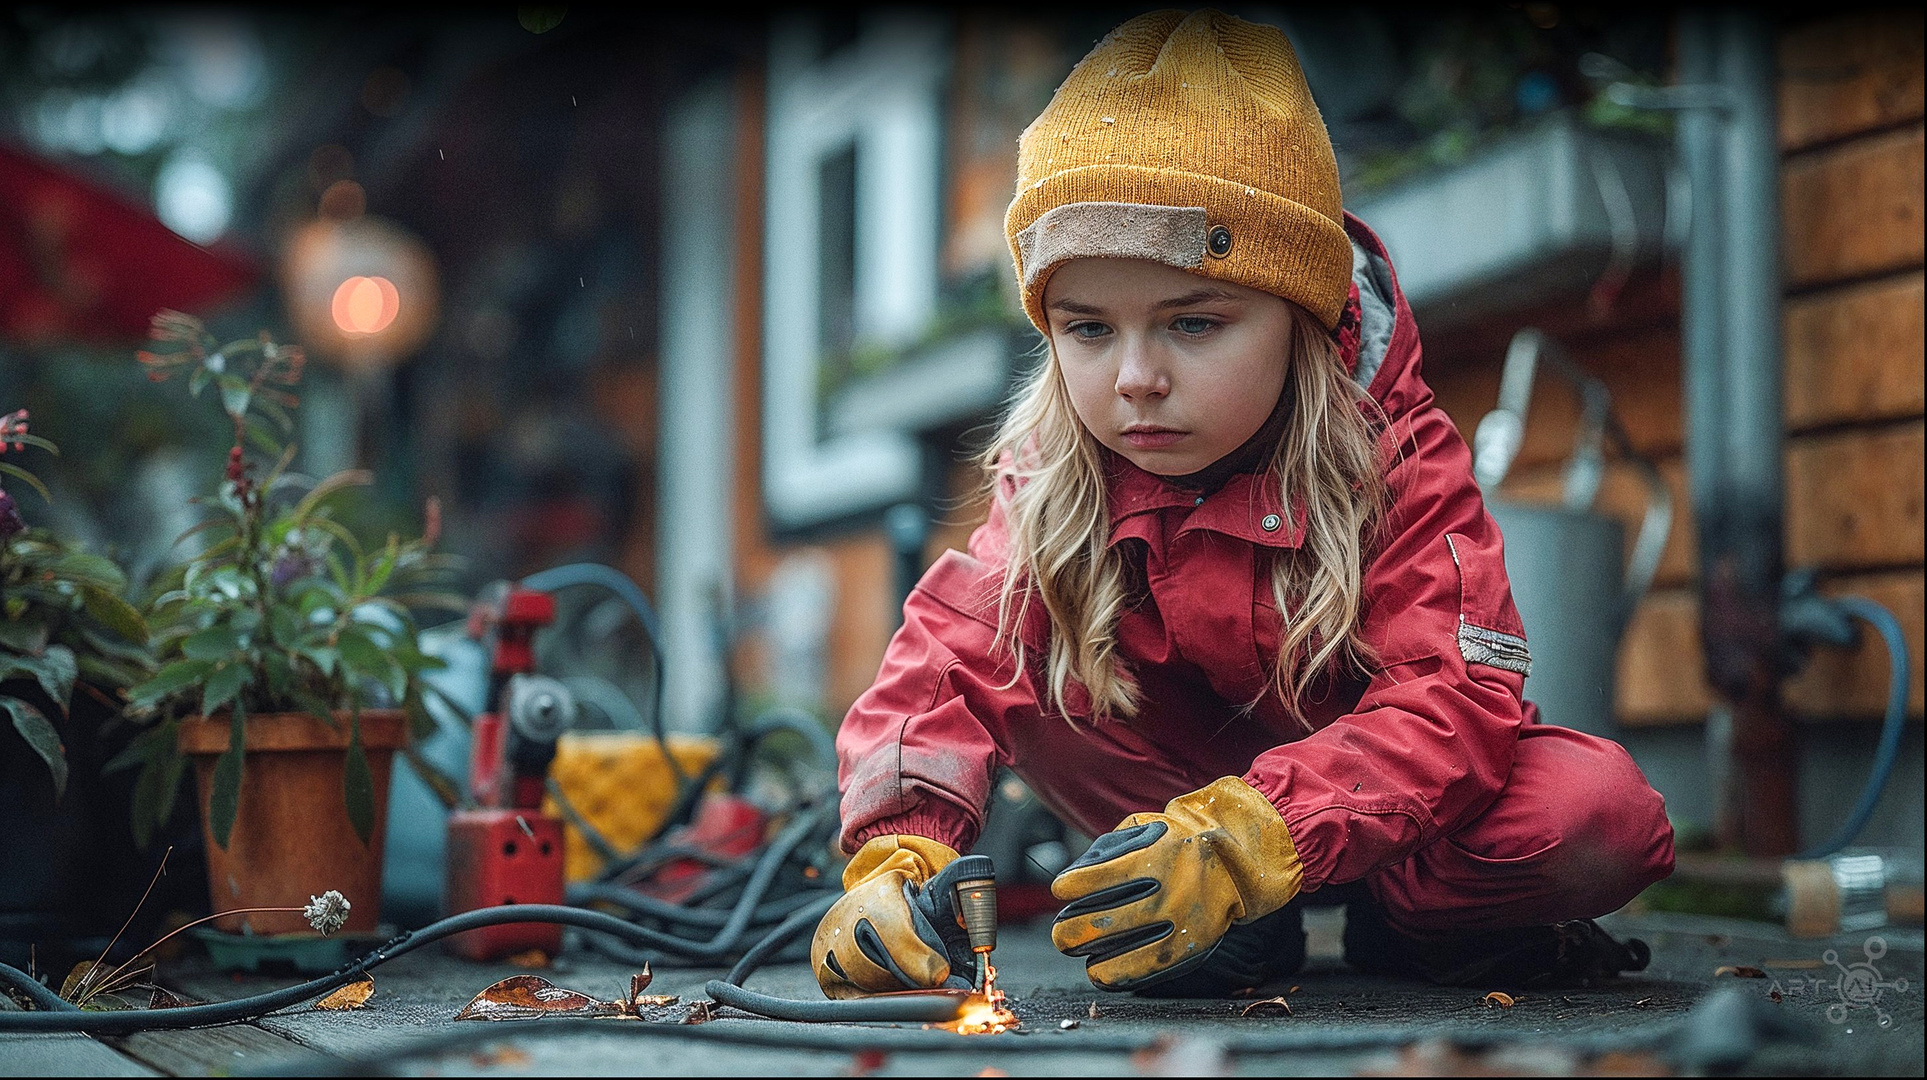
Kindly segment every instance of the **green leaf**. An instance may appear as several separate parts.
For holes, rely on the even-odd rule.
[[[217,661],[227,657],[242,647],[241,635],[229,624],[209,628],[193,634],[184,640],[181,647],[183,655],[190,659]]]
[[[111,590],[118,591],[126,586],[125,575],[112,560],[85,552],[69,551],[61,554],[48,569],[57,576],[90,582]]]
[[[351,730],[344,771],[344,793],[348,815],[359,837],[366,846],[371,841],[374,822],[374,801],[372,777],[362,740],[358,707],[351,712]]]
[[[172,736],[165,725],[157,725],[133,737],[119,752],[102,767],[103,774],[118,771],[156,759],[165,749],[161,738]]]
[[[41,481],[31,473],[23,469],[5,462],[0,462],[0,473],[11,475],[25,482],[39,494],[43,500],[51,504],[53,500],[49,491]]]
[[[213,669],[213,662],[205,660],[182,660],[167,665],[160,670],[154,678],[129,689],[129,698],[136,704],[150,706],[195,684],[208,675]]]
[[[18,434],[11,437],[8,441],[37,447],[43,449],[56,456],[61,455],[57,445],[47,439],[29,434]]]
[[[357,626],[351,626],[341,631],[337,639],[343,663],[355,673],[373,678],[382,683],[398,702],[406,691],[407,674],[383,646],[377,643],[367,631]]]
[[[46,694],[65,712],[71,696],[73,685],[78,673],[78,665],[74,652],[66,646],[56,644],[47,646],[39,656],[12,656],[0,655],[0,681],[22,674],[33,677]]]
[[[204,366],[197,366],[190,376],[189,384],[190,396],[197,398],[214,375],[213,371]]]
[[[300,635],[300,618],[293,610],[277,604],[269,613],[270,640],[284,647],[295,645]]]
[[[232,417],[240,418],[246,415],[252,392],[247,381],[238,376],[229,374],[221,374],[216,377],[220,391],[224,410]]]
[[[89,585],[82,588],[83,599],[87,612],[101,623],[122,637],[135,642],[145,643],[150,638],[149,629],[138,611],[114,593],[99,587]]]
[[[321,503],[333,494],[352,486],[363,486],[372,483],[373,477],[369,470],[343,470],[319,482],[296,506],[292,515],[297,521],[306,522]]]
[[[15,697],[0,695],[0,708],[11,714],[14,727],[31,748],[46,762],[52,775],[57,801],[64,793],[68,772],[68,767],[59,735],[49,720],[33,705]]]
[[[226,851],[238,810],[238,802],[244,769],[245,709],[238,699],[232,711],[230,741],[229,746],[216,762],[213,772],[208,813],[209,824],[214,840],[222,850]]]
[[[271,493],[282,481],[297,452],[296,444],[291,443],[283,449],[278,460],[262,482],[262,491]],[[286,523],[282,523],[281,528],[285,530]]]
[[[143,766],[136,781],[132,797],[132,831],[137,844],[143,848],[148,847],[156,829],[170,818],[177,797],[186,760],[176,745],[176,725],[169,723],[156,729],[156,750]]]
[[[268,688],[271,694],[278,698],[285,698],[294,685],[294,670],[287,653],[275,650],[265,650],[262,656],[262,662]]]
[[[39,654],[47,646],[51,633],[48,625],[28,619],[9,620],[0,623],[0,645],[24,654]]]
[[[247,683],[251,670],[245,662],[233,661],[216,667],[205,681],[201,709],[202,715],[212,716],[223,706],[234,700],[240,691]]]
[[[251,418],[243,427],[243,438],[258,451],[271,456],[279,456],[284,448],[262,424]]]

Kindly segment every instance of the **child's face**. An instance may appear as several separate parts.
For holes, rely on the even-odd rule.
[[[1202,470],[1241,445],[1267,422],[1283,388],[1291,338],[1291,314],[1286,300],[1247,287],[1214,281],[1146,259],[1080,258],[1056,269],[1043,295],[1051,344],[1079,418],[1101,443],[1149,473],[1177,476]]]

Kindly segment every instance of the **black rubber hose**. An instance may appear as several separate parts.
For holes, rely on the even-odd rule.
[[[813,899],[811,903],[792,914],[760,940],[738,960],[723,981],[740,988],[748,976],[776,955],[803,930],[813,928],[842,894],[838,892]]]
[[[827,803],[804,813],[765,848],[758,859],[743,892],[723,926],[708,941],[693,941],[663,932],[615,920],[625,927],[625,933],[618,935],[626,944],[659,950],[686,959],[722,961],[730,957],[750,923],[752,915],[780,869],[799,845],[818,831],[836,810],[835,803]],[[660,958],[597,942],[595,947],[606,955],[638,964]]]
[[[711,980],[704,990],[718,1003],[774,1019],[809,1022],[942,1022],[956,1019],[961,1005],[971,992],[960,990],[909,991],[898,994],[881,994],[852,1000],[794,1000],[750,991],[722,980]]]
[[[40,1010],[52,1012],[80,1012],[79,1007],[63,998],[25,972],[4,963],[0,963],[0,982],[27,998]]]
[[[748,990],[741,986],[746,977],[788,945],[795,938],[814,926],[842,894],[819,898],[817,902],[796,912],[747,951],[724,979],[707,982],[705,992],[718,1003],[774,1019],[810,1022],[940,1022],[954,1020],[969,991],[947,990],[915,991],[844,1000],[795,1000]]]
[[[550,922],[621,936],[658,935],[604,913],[566,906],[525,904],[495,907],[453,915],[413,932],[403,934],[335,972],[295,986],[230,1001],[165,1009],[138,1009],[114,1011],[66,1010],[0,1013],[0,1034],[39,1032],[72,1032],[99,1035],[120,1035],[146,1030],[190,1028],[245,1021],[300,1003],[348,984],[378,965],[450,935],[487,926],[526,922]],[[35,991],[29,987],[40,985],[18,970],[0,964],[0,980],[25,992],[38,1003],[45,988]]]
[[[726,923],[730,913],[727,909],[688,906],[641,895],[623,887],[595,883],[569,886],[566,901],[573,906],[586,906],[593,903],[602,903],[621,908],[634,916],[659,920],[664,923],[712,932]],[[752,927],[774,925],[801,907],[811,902],[822,889],[807,889],[786,896],[764,900],[753,912],[751,922]]]

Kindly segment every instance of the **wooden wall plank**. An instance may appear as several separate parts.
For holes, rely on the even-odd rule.
[[[1716,700],[1704,677],[1704,655],[1699,636],[1697,599],[1691,590],[1656,591],[1641,605],[1630,624],[1620,648],[1616,690],[1616,710],[1619,721],[1632,727],[1701,721]]]
[[[1699,722],[1714,703],[1714,695],[1703,679],[1704,655],[1699,638],[1697,598],[1689,589],[1657,592],[1643,605],[1628,630],[1618,660],[1617,717],[1630,727]],[[1789,711],[1802,720],[1870,720],[1885,712],[1889,667],[1884,644],[1862,623],[1862,637],[1855,649],[1815,648],[1800,675],[1786,683],[1784,700]],[[1846,576],[1828,581],[1822,588],[1827,595],[1858,594],[1884,604],[1899,617],[1912,657],[1927,655],[1927,629],[1923,629],[1923,604],[1927,602],[1927,577],[1918,569]],[[1927,708],[1921,663],[1914,663],[1910,673],[1909,716],[1920,716]]]
[[[1780,137],[1783,148],[1796,149],[1923,116],[1923,18],[1920,9],[1857,12],[1809,24],[1785,33],[1780,43]]]
[[[1802,437],[1791,440],[1786,461],[1786,557],[1789,565],[1833,568],[1886,568],[1919,563],[1927,556],[1927,529],[1923,525],[1923,484],[1927,479],[1922,456],[1927,453],[1927,426],[1917,421],[1890,426]]]
[[[1668,325],[1634,331],[1589,344],[1572,352],[1574,362],[1603,381],[1611,394],[1615,408],[1635,445],[1647,454],[1659,456],[1678,451],[1681,444],[1681,392],[1679,372],[1679,338],[1677,326]],[[1527,430],[1515,467],[1521,470],[1564,461],[1570,454],[1580,407],[1575,390],[1542,367],[1528,411]],[[1504,351],[1475,364],[1461,363],[1428,378],[1440,407],[1450,415],[1469,444],[1480,420],[1496,405]]]
[[[1883,641],[1865,623],[1856,623],[1862,639],[1853,650],[1827,648],[1815,650],[1807,669],[1786,685],[1785,700],[1790,708],[1812,717],[1881,715],[1885,711],[1889,682],[1889,659]],[[1910,665],[1909,715],[1920,716],[1927,705],[1922,658],[1927,656],[1927,630],[1923,630],[1924,610],[1927,606],[1927,577],[1920,569],[1845,577],[1827,582],[1822,590],[1829,595],[1859,594],[1887,606],[1900,619],[1912,661]]]
[[[1793,430],[1823,424],[1921,415],[1927,392],[1927,376],[1923,363],[1923,310],[1927,305],[1922,272],[1916,272],[1794,298],[1785,307],[1785,410],[1788,423]]]
[[[1790,160],[1782,169],[1784,253],[1788,285],[1805,286],[1920,266],[1923,252],[1923,128],[1917,124],[1908,129],[1868,137]]]

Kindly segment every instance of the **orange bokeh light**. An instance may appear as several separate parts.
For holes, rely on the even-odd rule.
[[[397,317],[400,307],[399,292],[391,281],[381,276],[353,276],[342,282],[332,297],[331,310],[335,324],[345,334],[358,337],[376,334],[388,328]]]

